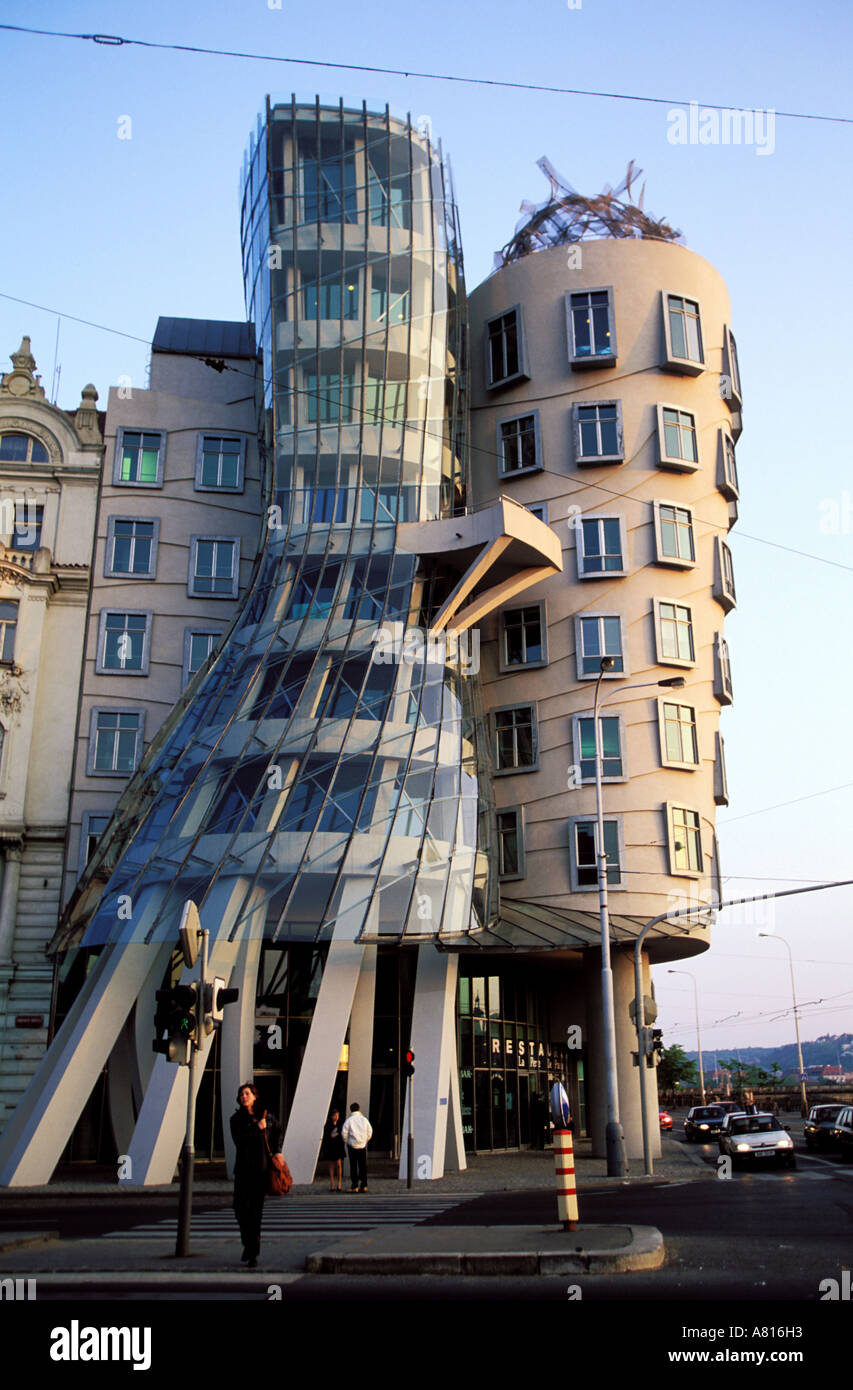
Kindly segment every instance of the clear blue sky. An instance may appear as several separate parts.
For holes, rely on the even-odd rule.
[[[853,20],[845,0],[804,6],[791,0],[687,6],[674,0],[584,0],[577,10],[560,0],[407,6],[334,0],[312,6],[254,0],[226,7],[152,0],[144,7],[123,3],[5,5],[2,22],[279,55],[663,97],[665,105],[541,93],[2,33],[4,205],[0,291],[150,340],[158,314],[243,319],[237,195],[242,150],[266,94],[374,103],[430,117],[453,161],[469,287],[489,274],[493,252],[511,236],[521,199],[541,200],[546,186],[534,162],[543,153],[583,193],[619,182],[631,157],[645,171],[647,208],[683,230],[687,245],[717,266],[730,290],[745,392],[744,433],[737,452],[743,500],[733,543],[739,606],[727,620],[736,702],[723,716],[731,803],[718,817],[726,888],[736,894],[853,876],[850,598],[853,579],[853,469],[844,402],[851,400],[846,325],[851,318],[850,238],[853,125],[775,118],[775,151],[760,156],[753,147],[669,144],[669,106],[695,102],[853,117],[849,73]],[[756,939],[757,923],[725,913],[716,927],[712,952],[696,962],[705,1049],[787,1042],[793,1037],[786,953],[781,945]],[[804,1011],[803,1036],[853,1030],[852,889],[780,904],[775,928],[793,944],[800,1001],[827,1000]],[[83,383],[94,380],[105,406],[108,387],[122,374],[144,385],[145,345],[64,320],[59,336],[60,405],[74,407]],[[4,358],[27,332],[49,391],[53,375],[57,315],[0,300],[0,353]],[[694,1047],[692,983],[658,969],[656,983],[666,1039]],[[132,139],[118,139],[121,118],[130,116]],[[835,507],[838,533],[825,530]]]

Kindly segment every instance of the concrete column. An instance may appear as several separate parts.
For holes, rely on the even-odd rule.
[[[414,1139],[415,1161],[413,1176],[422,1179],[443,1178],[446,1164],[465,1169],[465,1163],[458,1081],[455,1017],[458,964],[457,954],[440,953],[430,943],[419,946],[412,1025],[411,1046],[415,1053],[414,1102]],[[407,1094],[401,1143],[399,1178],[407,1178],[408,1098]]]
[[[6,843],[4,847],[4,871],[2,887],[0,894],[0,965],[12,964],[13,956],[18,894],[23,850],[20,841]]]
[[[369,1115],[371,1089],[377,947],[368,945],[364,951],[351,1015],[349,1031],[349,1066],[347,1082],[346,1114],[352,1102],[357,1102],[364,1113]]]
[[[627,1157],[634,1160],[642,1158],[642,1136],[638,1068],[634,1066],[632,1054],[637,1049],[636,1032],[628,1010],[634,998],[633,952],[613,948],[611,953],[613,974],[617,1076],[620,1116],[625,1137]],[[605,1157],[606,1093],[603,1037],[600,950],[588,950],[583,958],[587,1014],[587,1094],[588,1120],[594,1155]],[[656,1072],[648,1068],[646,1075],[647,1110],[653,1157],[659,1157],[661,1152],[657,1106]],[[650,993],[648,962],[644,955],[644,993]]]
[[[251,935],[241,942],[228,985],[237,987],[240,992],[238,1001],[226,1007],[221,1028],[220,1063],[220,1100],[228,1178],[233,1176],[235,1149],[230,1130],[230,1116],[237,1107],[236,1096],[240,1085],[253,1077],[257,978],[263,943],[263,927],[266,914],[266,901],[263,897],[256,910],[256,925]]]

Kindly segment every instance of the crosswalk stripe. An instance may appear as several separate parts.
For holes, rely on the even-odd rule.
[[[289,1210],[267,1206],[264,1213],[263,1230],[265,1235],[311,1235],[362,1232],[382,1226],[397,1225],[414,1225],[455,1206],[466,1198],[450,1199],[374,1199],[371,1203],[362,1199],[358,1204],[332,1205],[320,1200],[301,1201]],[[233,1238],[237,1220],[229,1207],[196,1214],[192,1220],[192,1234],[199,1238]],[[174,1215],[155,1222],[142,1223],[127,1229],[105,1233],[107,1238],[115,1240],[170,1239],[174,1237],[176,1222]]]

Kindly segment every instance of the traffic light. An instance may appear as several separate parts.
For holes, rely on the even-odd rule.
[[[661,1029],[653,1029],[651,1032],[651,1046],[649,1050],[648,1065],[653,1067],[659,1065],[664,1048],[662,1039],[663,1035]]]
[[[239,988],[226,988],[224,978],[216,977],[211,981],[206,982],[204,992],[204,1015],[203,1026],[206,1034],[212,1032],[216,1024],[222,1022],[224,1015],[224,1006],[237,1001],[239,997]]]
[[[408,1077],[413,1076],[415,1069],[414,1065],[415,1055],[411,1049],[408,1049],[405,1054],[405,1061],[403,1067],[403,1076]]]
[[[200,999],[202,986],[198,980],[185,985],[179,985],[174,988],[176,1029],[179,1037],[197,1045],[199,1038]]]
[[[198,1041],[200,983],[196,981],[190,984],[156,991],[155,1031],[157,1035],[152,1044],[153,1051],[164,1055],[169,1062],[176,1062],[180,1065],[188,1064],[191,1046]]]

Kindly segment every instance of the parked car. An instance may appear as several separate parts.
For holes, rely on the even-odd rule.
[[[684,1121],[684,1127],[685,1139],[689,1142],[706,1142],[719,1132],[725,1113],[720,1106],[715,1104],[708,1106],[697,1106],[690,1109]]]
[[[746,1163],[769,1166],[771,1162],[790,1168],[796,1168],[796,1163],[793,1142],[788,1132],[775,1115],[768,1113],[751,1114],[732,1114],[718,1141],[720,1152],[731,1157],[733,1164]]]
[[[853,1161],[853,1106],[844,1106],[840,1111],[835,1121],[834,1130],[842,1160],[848,1162]]]
[[[835,1133],[837,1117],[845,1107],[839,1104],[820,1104],[812,1107],[804,1124],[804,1133],[806,1145],[809,1151],[824,1151],[838,1147],[838,1140]]]
[[[671,1131],[673,1128],[673,1117],[665,1110],[659,1110],[659,1125],[661,1131]]]
[[[728,1100],[722,1100],[714,1103],[726,1113],[743,1113],[739,1102]]]

